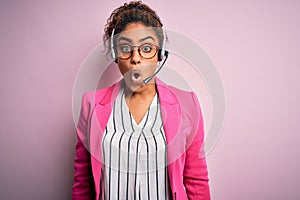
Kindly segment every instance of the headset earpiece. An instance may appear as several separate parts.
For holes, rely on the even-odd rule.
[[[158,61],[161,61],[164,57],[166,52],[165,48],[166,38],[166,36],[167,38],[165,29],[162,25],[161,29],[162,27],[163,36],[163,40],[161,49],[158,50]]]

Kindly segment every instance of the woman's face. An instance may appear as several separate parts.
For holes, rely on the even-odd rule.
[[[139,92],[145,89],[148,84],[154,84],[154,78],[146,85],[142,81],[154,74],[157,67],[158,59],[158,51],[159,41],[157,36],[152,28],[144,26],[142,23],[129,23],[122,32],[118,35],[116,43],[116,51],[118,58],[118,64],[120,71],[124,78],[127,87],[130,91],[135,92]]]

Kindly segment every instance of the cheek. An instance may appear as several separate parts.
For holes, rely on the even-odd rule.
[[[152,63],[147,69],[148,73],[152,74],[153,73],[156,71],[157,67],[157,63]]]
[[[129,71],[136,67],[136,68],[141,70],[144,74],[145,75],[149,75],[153,74],[156,70],[158,66],[158,61],[157,57],[155,57],[149,60],[143,61],[142,61],[140,65],[135,66],[135,67],[131,65],[129,60],[118,60],[118,67],[120,72],[123,76]],[[130,67],[131,66],[133,67]]]
[[[125,63],[119,62],[118,63],[118,67],[122,75],[123,75],[129,70],[126,66],[128,65],[123,64]]]
[[[158,60],[154,58],[153,57],[153,61],[152,59],[151,62],[147,65],[149,65],[148,70],[148,71],[153,72],[155,72],[158,66]]]

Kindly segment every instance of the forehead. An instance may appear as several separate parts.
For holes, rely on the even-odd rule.
[[[132,24],[128,24],[123,31],[119,34],[118,33],[117,41],[128,39],[133,43],[137,43],[141,41],[143,41],[143,39],[150,40],[154,41],[156,43],[158,42],[158,38],[153,28],[154,27],[147,27],[140,23],[130,23]]]

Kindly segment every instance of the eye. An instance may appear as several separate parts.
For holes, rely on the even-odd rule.
[[[141,51],[146,52],[150,52],[151,51],[153,47],[150,45],[149,44],[141,46]]]
[[[121,44],[120,49],[122,53],[126,53],[131,52],[131,47],[128,45],[122,45]]]

